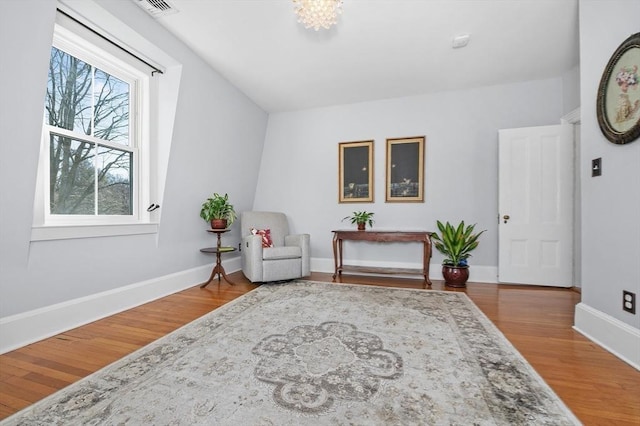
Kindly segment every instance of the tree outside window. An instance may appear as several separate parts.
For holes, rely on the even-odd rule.
[[[131,92],[130,84],[53,46],[51,52],[45,108],[45,121],[49,134],[49,164],[48,185],[50,213],[54,215],[133,215],[132,193],[134,156],[137,148],[131,142],[130,104]]]

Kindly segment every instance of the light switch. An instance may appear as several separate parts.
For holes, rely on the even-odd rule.
[[[602,160],[601,158],[597,158],[592,160],[592,177],[601,176],[602,172]]]

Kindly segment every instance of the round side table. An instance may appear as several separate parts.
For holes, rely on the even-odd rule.
[[[217,243],[216,247],[209,247],[200,249],[201,252],[206,253],[214,253],[216,256],[216,263],[208,280],[200,285],[200,288],[203,288],[212,282],[213,282],[217,274],[218,280],[218,285],[220,285],[221,278],[222,278],[231,285],[235,284],[231,281],[230,281],[226,274],[221,262],[221,254],[224,253],[234,252],[236,249],[232,247],[221,247],[221,235],[229,231],[229,229],[210,229],[206,231],[217,234]]]

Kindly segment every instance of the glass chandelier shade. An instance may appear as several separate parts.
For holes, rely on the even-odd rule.
[[[343,0],[293,0],[294,4],[294,10],[298,17],[298,22],[304,24],[306,29],[313,28],[316,32],[321,28],[328,29],[337,22],[338,15],[342,13],[342,6]]]

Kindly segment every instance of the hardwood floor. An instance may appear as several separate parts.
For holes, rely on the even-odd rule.
[[[505,335],[585,425],[640,425],[640,372],[613,356],[572,329],[574,307],[580,300],[580,294],[571,290],[537,287],[470,283],[464,291]],[[123,357],[191,321],[255,288],[239,271],[229,276],[237,285],[233,286],[213,284],[204,289],[195,287],[27,346],[0,356],[0,420],[21,409]],[[422,288],[421,281],[386,277],[343,276],[342,282],[412,288]],[[331,274],[313,273],[311,279],[319,281],[331,281]],[[443,290],[443,283],[435,281],[432,289]]]

